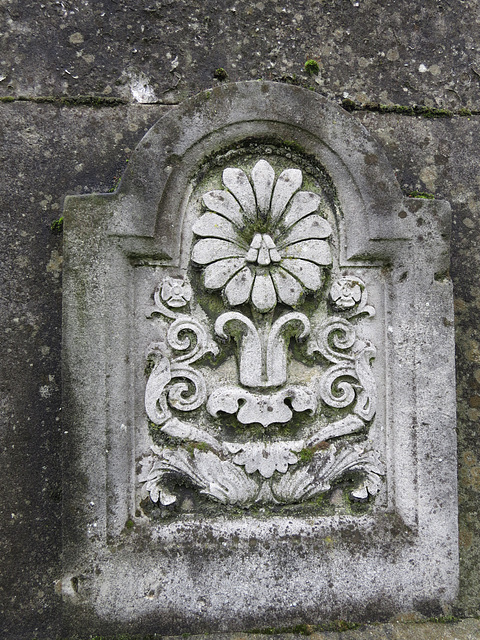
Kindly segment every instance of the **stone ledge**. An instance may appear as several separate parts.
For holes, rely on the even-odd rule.
[[[185,634],[174,636],[162,636],[161,634],[137,635],[122,634],[114,636],[89,636],[89,640],[304,640],[308,638],[312,640],[478,640],[480,636],[480,619],[469,618],[451,621],[405,622],[399,621],[367,625],[359,625],[358,628],[339,631],[316,631],[308,632],[309,625],[304,625],[307,632],[291,633],[275,633],[273,629],[271,633],[258,633],[246,632],[203,634],[193,635]],[[64,640],[78,640],[81,636],[73,636]],[[339,621],[339,628],[350,623]]]

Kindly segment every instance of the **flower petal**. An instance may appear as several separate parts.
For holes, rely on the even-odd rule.
[[[245,267],[231,279],[226,286],[224,291],[230,305],[234,306],[245,303],[249,298],[252,287],[253,279],[253,275],[248,267]]]
[[[262,159],[255,165],[251,172],[256,198],[257,206],[262,216],[266,217],[269,210],[275,176],[274,170],[268,162]]]
[[[223,287],[229,279],[245,265],[245,260],[242,258],[227,258],[229,259],[219,260],[205,267],[204,274],[204,285],[206,289],[213,290],[219,289]]]
[[[310,192],[303,191],[295,194],[292,199],[290,208],[283,219],[283,223],[287,228],[294,224],[311,213],[316,212],[321,202],[321,197],[317,194]]]
[[[226,168],[223,173],[223,183],[231,192],[236,198],[248,219],[254,221],[256,218],[256,203],[254,193],[251,185],[246,175],[241,169],[233,168]]]
[[[295,306],[298,302],[303,292],[303,288],[299,281],[282,268],[278,271],[272,273],[272,278],[276,287],[278,298],[285,304],[291,306]]]
[[[252,303],[256,309],[262,313],[265,313],[271,310],[275,307],[277,300],[276,292],[270,275],[257,274],[255,278],[251,297]]]
[[[237,228],[229,221],[223,217],[215,213],[207,212],[198,219],[193,226],[194,233],[199,236],[221,238],[233,241],[239,244],[242,244],[241,238],[238,234]]]
[[[281,242],[277,241],[277,243],[280,247],[288,245],[298,241],[315,238],[318,239],[330,237],[332,229],[329,223],[323,217],[314,214],[306,217],[289,229],[289,230]]]
[[[301,188],[303,178],[302,177],[302,172],[298,169],[287,169],[282,172],[277,181],[273,195],[271,207],[271,217],[273,224],[280,218],[294,193]]]
[[[259,265],[264,266],[268,266],[271,262],[270,253],[265,241],[264,236],[262,238],[262,243],[258,253],[257,261]]]
[[[240,227],[242,227],[244,223],[242,214],[240,210],[240,206],[233,196],[228,191],[222,190],[216,190],[205,193],[203,196],[203,201],[208,209],[221,215]]]
[[[281,267],[286,270],[299,279],[304,286],[311,291],[317,291],[321,287],[323,280],[321,267],[301,259],[287,259],[282,260]]]
[[[289,245],[282,250],[282,257],[287,258],[299,258],[310,261],[319,265],[327,265],[331,264],[332,260],[330,248],[328,242],[322,240],[313,239],[302,241]]]
[[[192,261],[197,264],[202,265],[208,264],[225,258],[244,256],[245,251],[240,247],[233,243],[225,240],[213,238],[206,238],[197,242],[193,248],[192,255]]]

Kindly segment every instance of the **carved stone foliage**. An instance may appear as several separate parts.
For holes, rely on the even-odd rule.
[[[385,470],[368,432],[376,414],[377,391],[372,365],[377,350],[358,328],[376,313],[367,302],[367,288],[360,276],[344,273],[335,257],[335,231],[322,206],[322,195],[302,188],[305,176],[298,166],[277,171],[262,157],[249,171],[238,167],[226,167],[221,174],[222,188],[203,192],[194,230],[189,269],[180,277],[167,276],[157,285],[151,317],[163,317],[162,340],[151,344],[147,354],[148,372],[145,394],[145,410],[154,432],[161,435],[141,462],[140,480],[153,501],[167,506],[177,501],[171,478],[186,478],[199,492],[223,504],[248,506],[254,503],[279,504],[299,503],[324,493],[348,473],[357,480],[350,495],[362,501],[378,493]],[[235,362],[236,377],[223,379],[219,363]],[[202,312],[204,292],[218,301],[213,314]],[[303,376],[290,375],[292,361],[302,366]]]

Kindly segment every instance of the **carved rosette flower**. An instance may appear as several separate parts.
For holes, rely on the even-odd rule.
[[[175,308],[179,308],[184,306],[191,300],[192,292],[190,285],[185,280],[178,278],[167,277],[162,281],[161,292],[161,299],[169,306]]]
[[[362,300],[362,292],[364,288],[364,283],[359,279],[352,277],[343,277],[333,283],[330,292],[331,299],[335,307],[341,310],[350,309],[356,306]]]
[[[207,290],[221,290],[230,305],[235,306],[250,302],[257,311],[264,313],[273,310],[278,302],[294,307],[300,303],[305,292],[316,292],[322,287],[324,268],[333,262],[328,239],[332,232],[330,225],[318,212],[321,201],[319,194],[301,190],[303,179],[301,170],[293,168],[286,169],[276,178],[274,170],[267,161],[261,160],[253,167],[249,179],[243,170],[229,167],[223,171],[223,183],[226,189],[206,192],[202,197],[207,210],[193,226],[194,233],[201,238],[193,247],[191,262],[204,269],[204,285]]]

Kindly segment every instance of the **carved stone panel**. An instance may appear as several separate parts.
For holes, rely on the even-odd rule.
[[[95,632],[107,629],[171,632],[231,629],[333,617],[380,617],[407,610],[438,611],[455,596],[457,559],[452,311],[448,264],[448,204],[404,199],[379,146],[352,117],[307,91],[268,83],[244,83],[201,95],[165,117],[143,138],[116,194],[70,198],[66,206],[66,232],[64,390],[66,416],[65,569],[61,582],[68,624],[82,623]]]
[[[237,149],[236,153],[219,154],[192,192],[186,213],[184,261],[175,272],[154,269],[159,281],[149,298],[153,300],[146,327],[143,317],[137,319],[147,339],[158,338],[147,346],[145,408],[151,445],[147,454],[141,459],[142,471],[139,477],[153,502],[165,506],[177,503],[185,481],[217,503],[236,506],[309,504],[344,481],[349,488],[349,498],[361,501],[376,497],[383,484],[385,452],[381,426],[373,424],[377,406],[377,385],[373,369],[377,349],[372,339],[378,329],[365,280],[378,298],[380,280],[377,268],[344,268],[340,265],[338,224],[333,185],[298,154],[272,144]],[[378,422],[384,423],[383,407]],[[139,299],[135,308],[144,310]],[[187,505],[193,503],[188,491]]]

